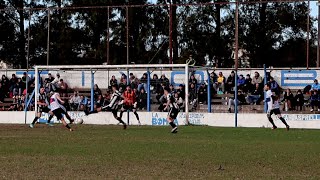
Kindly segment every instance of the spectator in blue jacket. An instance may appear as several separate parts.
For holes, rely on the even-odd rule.
[[[239,90],[243,90],[244,88],[245,83],[245,79],[243,75],[241,73],[238,79],[238,88]]]
[[[317,79],[315,79],[313,85],[312,83],[310,91],[315,91],[313,90],[318,91],[319,91],[320,87],[320,86]]]
[[[311,110],[309,111],[313,112],[314,111],[314,107],[317,107],[318,109],[318,111],[320,111],[319,106],[319,99],[318,92],[317,90],[313,90],[310,97]]]
[[[274,79],[273,77],[270,77],[270,83],[271,91],[275,93],[275,94],[279,96],[280,94],[280,88],[278,84]]]

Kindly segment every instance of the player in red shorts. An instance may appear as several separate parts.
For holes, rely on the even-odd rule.
[[[123,102],[120,114],[120,118],[122,118],[123,112],[128,111],[126,110],[132,111],[135,115],[138,121],[139,126],[141,124],[139,119],[139,115],[137,113],[137,107],[136,96],[135,92],[131,89],[130,85],[127,85],[125,92],[123,94],[122,99],[123,97]]]

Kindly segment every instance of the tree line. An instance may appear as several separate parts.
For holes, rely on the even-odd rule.
[[[235,4],[223,4],[201,5],[201,3],[214,2],[209,0],[157,0],[158,6],[143,6],[149,3],[145,0],[50,0],[36,1],[12,0],[0,0],[0,59],[11,64],[16,68],[26,68],[28,59],[29,66],[47,64],[47,52],[48,26],[50,25],[49,65],[80,64],[101,64],[107,62],[111,64],[127,64],[127,24],[128,22],[129,61],[136,64],[145,63],[169,63],[169,49],[172,44],[173,63],[183,63],[191,54],[199,66],[205,64],[205,56],[218,62],[217,67],[231,67],[235,64],[231,56],[233,49],[235,30]],[[315,66],[316,62],[317,36],[317,31],[314,26],[315,18],[311,16],[309,26],[307,22],[308,14],[308,6],[306,2],[297,2],[289,3],[279,2],[261,3],[257,0],[250,0],[258,3],[240,4],[239,9],[239,47],[246,51],[251,67],[260,67],[264,64],[276,67],[306,67],[307,45],[307,29],[310,29],[309,48],[309,66]],[[91,7],[111,6],[109,8],[71,8],[74,7]],[[30,32],[29,46],[28,45],[28,32]],[[48,22],[48,14],[50,18],[50,24]],[[215,2],[228,2],[221,0]],[[193,3],[196,5],[184,5]],[[141,5],[140,7],[129,5]],[[52,8],[49,12],[46,8]],[[172,34],[172,40],[168,34]],[[126,22],[127,14],[129,18]],[[29,27],[29,18],[31,19]]]

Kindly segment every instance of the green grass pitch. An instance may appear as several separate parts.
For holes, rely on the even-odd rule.
[[[132,126],[125,130],[120,126],[102,126],[84,125],[76,126],[75,132],[69,132],[59,124],[54,127],[38,125],[33,130],[24,125],[0,125],[0,179],[320,179],[320,130],[301,130],[293,129],[289,131],[282,129],[275,130],[260,128],[218,128],[202,126],[179,126],[179,134],[170,134],[170,127]]]

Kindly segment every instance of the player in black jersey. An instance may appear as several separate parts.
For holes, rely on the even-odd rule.
[[[167,120],[172,128],[171,133],[177,133],[178,131],[178,129],[174,121],[176,118],[179,112],[179,108],[176,102],[176,100],[172,94],[170,94],[170,89],[166,87],[164,89],[164,95],[167,101],[166,105],[164,109],[164,110],[168,110],[168,113]]]

